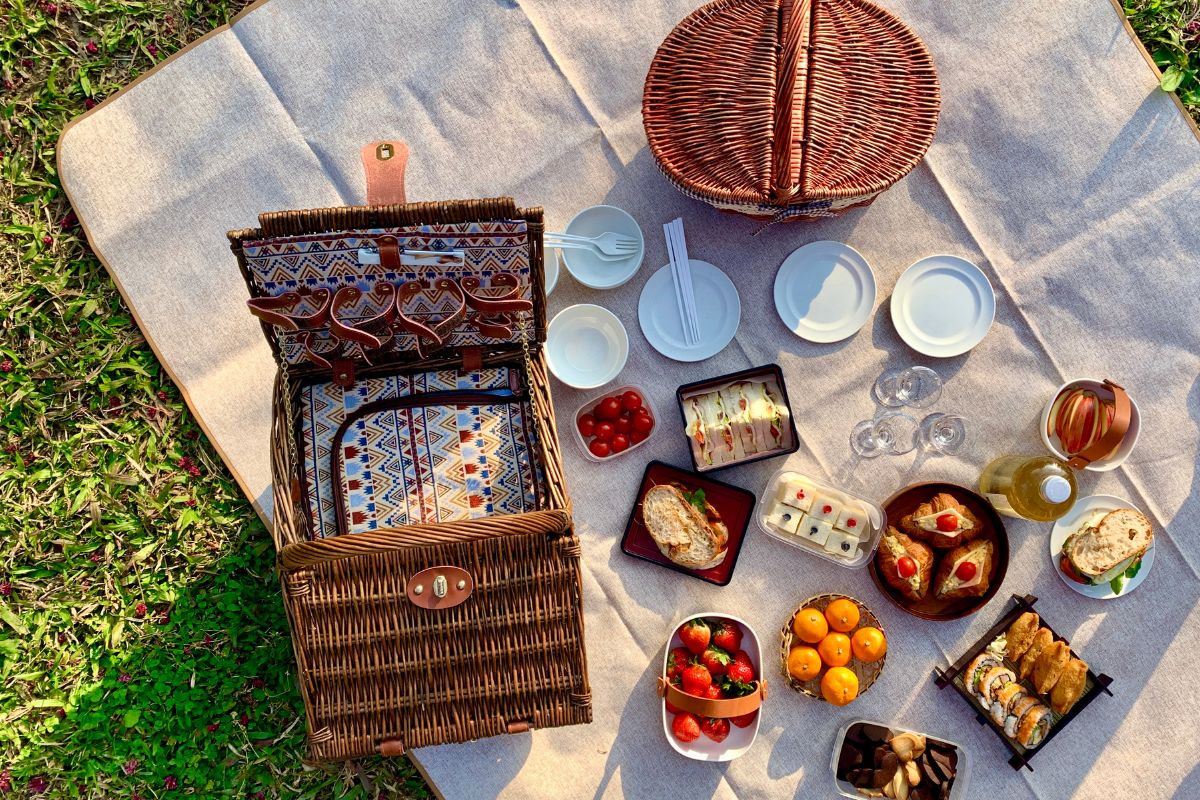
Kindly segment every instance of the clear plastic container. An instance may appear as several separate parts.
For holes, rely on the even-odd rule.
[[[831,761],[831,775],[836,789],[841,796],[860,800],[864,797],[850,783],[838,779],[837,772],[839,758],[846,734],[854,724],[869,724],[890,729],[896,735],[907,732],[925,736],[929,740],[954,747],[957,751],[959,758],[956,772],[950,791],[949,800],[960,800],[965,797],[971,773],[971,762],[968,752],[958,743],[942,738],[871,720],[857,719],[848,722],[840,729],[835,740]]]
[[[588,459],[595,462],[604,463],[628,454],[640,447],[658,432],[660,425],[660,419],[644,388],[637,385],[624,385],[609,389],[592,397],[578,407],[572,417],[571,425],[573,436],[583,455]],[[632,444],[625,450],[619,453],[610,453],[608,457],[601,458],[594,455],[588,448],[588,443],[579,431],[578,422],[581,416],[586,413],[590,413],[598,402],[608,397],[621,395],[632,389],[641,396],[643,407],[647,409],[654,423],[652,428],[646,438],[636,444]]]
[[[847,568],[858,568],[867,564],[875,552],[886,524],[886,515],[878,505],[852,493],[841,490],[792,470],[784,469],[773,474],[760,496],[755,512],[755,521],[764,533],[797,548]],[[781,498],[786,486],[790,503],[785,503]],[[803,490],[805,497],[793,499],[795,493]]]

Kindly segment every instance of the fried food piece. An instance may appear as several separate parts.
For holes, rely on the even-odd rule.
[[[993,563],[993,543],[986,539],[977,539],[952,550],[941,558],[935,578],[936,596],[940,599],[955,599],[982,596],[988,591]],[[963,565],[973,564],[973,571]]]
[[[939,549],[951,549],[977,538],[983,534],[983,526],[973,512],[950,494],[945,492],[936,494],[929,502],[921,504],[910,514],[901,519],[900,528],[906,534]]]
[[[1012,663],[1017,663],[1029,648],[1040,625],[1040,618],[1035,612],[1025,612],[1016,619],[1008,629],[1006,635],[1006,656]]]
[[[1032,642],[1020,661],[1018,672],[1020,679],[1024,680],[1032,673],[1035,663],[1042,650],[1053,642],[1053,634],[1046,628],[1039,628],[1034,637]]]
[[[1072,657],[1060,675],[1054,687],[1050,697],[1051,707],[1055,712],[1061,715],[1067,714],[1083,694],[1086,684],[1088,667],[1086,663],[1077,658]]]
[[[1034,664],[1033,671],[1033,679],[1036,691],[1045,696],[1049,694],[1057,682],[1064,669],[1070,661],[1071,655],[1070,648],[1065,642],[1055,641],[1043,648]]]
[[[886,582],[908,599],[918,601],[926,596],[933,575],[934,555],[930,548],[889,526],[879,546],[876,556],[878,570]],[[900,563],[903,558],[911,559],[911,563]],[[909,571],[915,567],[915,572]]]

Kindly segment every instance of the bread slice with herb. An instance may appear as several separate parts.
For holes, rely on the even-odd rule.
[[[647,530],[664,556],[675,563],[690,569],[706,569],[720,564],[724,559],[728,537],[728,530],[714,507],[706,501],[702,490],[690,491],[678,484],[654,486],[645,493],[642,503],[642,516]]]

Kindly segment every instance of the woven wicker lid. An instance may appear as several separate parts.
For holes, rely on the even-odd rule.
[[[769,216],[807,204],[841,207],[866,201],[904,176],[919,162],[933,139],[940,105],[940,89],[932,58],[921,40],[898,18],[867,0],[717,0],[693,12],[670,32],[653,59],[644,88],[643,117],[650,148],[663,171],[686,193],[726,209]]]

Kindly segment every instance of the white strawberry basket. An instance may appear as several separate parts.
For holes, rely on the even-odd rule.
[[[661,701],[664,735],[675,751],[688,758],[701,761],[719,762],[730,761],[743,755],[755,741],[762,718],[761,705],[767,695],[767,684],[762,672],[761,647],[757,634],[747,622],[736,616],[712,611],[687,614],[673,625],[664,649],[662,668],[656,688]],[[666,682],[665,677],[672,649],[683,645],[677,633],[684,623],[697,617],[726,619],[738,624],[744,633],[741,648],[745,650],[754,670],[759,691],[745,697],[721,700],[708,700],[684,694]],[[703,735],[691,743],[680,742],[672,732],[673,715],[667,711],[666,701],[669,696],[673,705],[701,716],[720,717],[731,717],[759,710],[752,723],[744,728],[731,725],[729,734],[722,742],[716,742]]]

